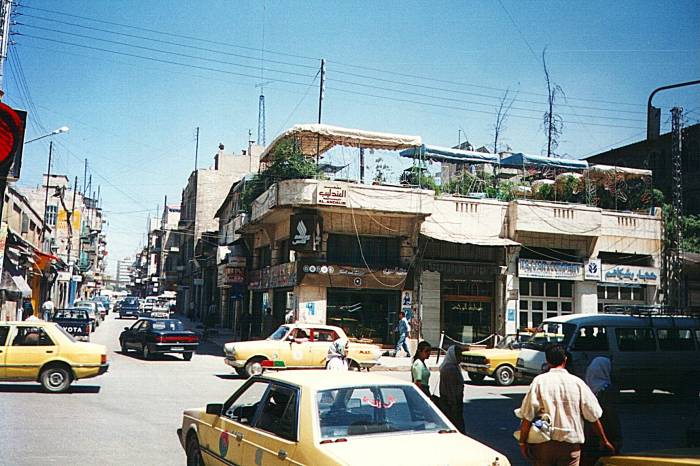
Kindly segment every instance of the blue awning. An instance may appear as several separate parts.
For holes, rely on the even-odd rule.
[[[560,157],[549,157],[538,155],[531,155],[520,153],[516,153],[503,158],[499,161],[502,167],[517,168],[529,167],[552,168],[558,168],[572,170],[584,170],[588,168],[588,163],[584,160],[559,158]]]
[[[476,151],[470,151],[424,144],[420,146],[407,149],[400,152],[401,157],[413,158],[417,158],[439,162],[466,163],[485,163],[498,164],[498,154],[484,153]]]

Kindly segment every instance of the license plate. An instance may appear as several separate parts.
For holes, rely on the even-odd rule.
[[[174,351],[183,351],[184,349],[184,347],[171,347],[171,350]]]

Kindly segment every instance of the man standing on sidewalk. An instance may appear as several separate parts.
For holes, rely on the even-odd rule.
[[[600,438],[602,443],[611,453],[615,450],[607,438],[600,421],[602,410],[595,396],[583,380],[570,374],[565,368],[567,360],[564,348],[559,345],[551,345],[545,351],[547,364],[550,368],[548,372],[535,377],[521,405],[520,412],[522,419],[520,430],[520,447],[522,455],[534,461],[535,466],[579,466],[581,448],[584,441],[584,419],[593,424],[594,431]],[[528,444],[527,439],[534,420],[546,413],[551,419],[552,428],[550,441],[536,444]]]
[[[407,341],[408,336],[410,332],[410,325],[407,320],[404,312],[400,310],[399,315],[399,321],[397,325],[396,329],[399,335],[395,351],[395,357],[398,357],[399,352],[402,348],[407,354],[410,358],[410,353]]]
[[[50,321],[53,315],[54,309],[54,303],[50,300],[52,299],[47,299],[42,305],[43,318],[46,322]]]

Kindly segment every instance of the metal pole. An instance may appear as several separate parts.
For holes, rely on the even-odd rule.
[[[46,214],[48,201],[49,187],[50,180],[51,176],[51,168],[53,145],[53,141],[50,141],[48,162],[48,166],[47,170],[45,192],[44,211],[43,215],[44,227],[42,231],[42,242],[45,236],[46,230],[46,222],[47,218]]]
[[[665,90],[688,86],[696,85],[700,84],[700,79],[691,81],[668,85],[657,88],[649,95],[647,105],[647,139],[650,140],[656,139],[656,135],[651,134],[655,128],[651,123],[660,117],[660,112],[652,104],[653,97],[659,92]]]
[[[683,126],[682,119],[683,108],[675,107],[671,109],[672,117],[672,145],[671,152],[673,181],[672,188],[672,206],[673,216],[677,222],[673,240],[672,258],[671,265],[672,269],[671,280],[674,287],[670,302],[671,306],[675,308],[681,308],[682,304],[682,280],[683,260],[682,256],[683,226],[683,200],[682,177],[682,130]]]
[[[198,151],[199,141],[200,127],[196,127],[196,139],[195,158],[195,164],[194,168],[196,172],[198,165]]]
[[[2,37],[0,45],[0,99],[4,94],[4,63],[7,57],[10,33],[10,20],[11,16],[12,0],[2,0],[1,11],[2,18],[1,21],[1,25],[2,29],[0,33]]]
[[[360,147],[359,151],[360,165],[360,182],[364,184],[365,174],[365,165],[364,148]]]
[[[87,185],[86,186],[87,180],[87,171],[88,161],[86,157],[84,160],[84,170],[83,187],[83,191],[82,189],[83,195],[86,191]]]

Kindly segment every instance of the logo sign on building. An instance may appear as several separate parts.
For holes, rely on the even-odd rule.
[[[602,281],[608,283],[650,285],[659,285],[658,269],[651,267],[642,267],[622,266],[610,264],[606,264],[602,273]]]
[[[537,278],[550,279],[573,280],[583,280],[583,264],[575,262],[556,261],[520,258],[518,262],[518,276],[522,278]]]
[[[591,259],[586,261],[584,265],[584,279],[587,280],[602,281],[602,265],[600,259]]]
[[[321,224],[321,220],[319,216],[311,214],[299,214],[291,216],[290,227],[290,249],[300,251],[316,251],[320,249],[320,244],[322,232]]]
[[[347,206],[348,201],[347,192],[343,187],[335,184],[319,184],[317,192],[317,203],[320,205]]]

